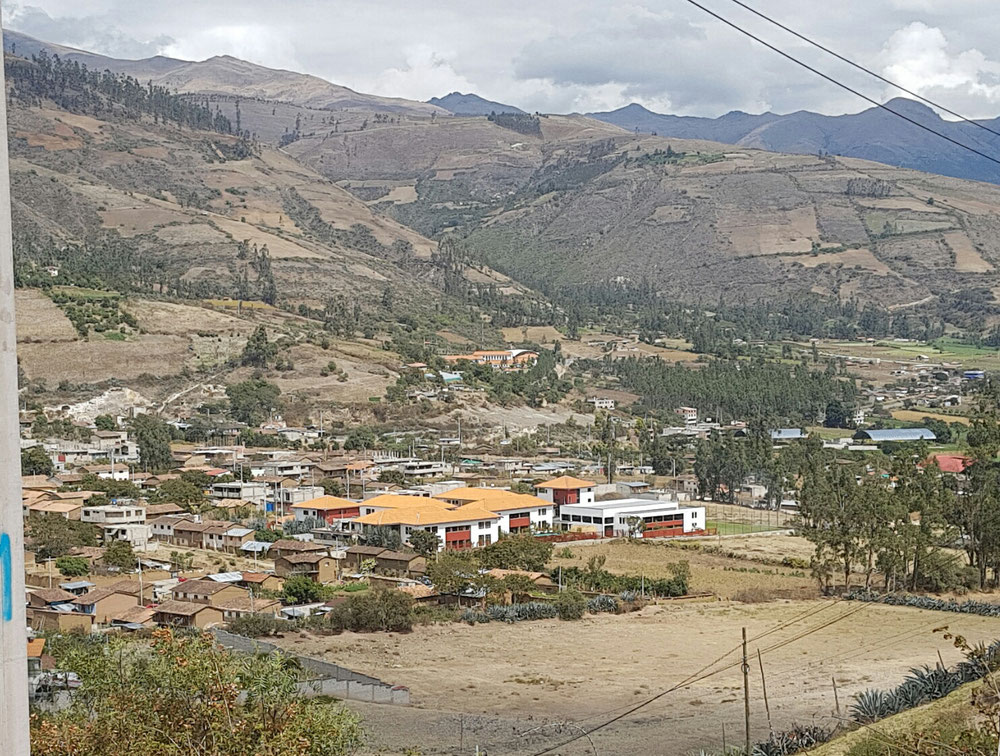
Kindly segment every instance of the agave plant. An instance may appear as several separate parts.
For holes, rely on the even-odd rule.
[[[755,744],[752,749],[753,756],[788,756],[797,752],[813,748],[829,740],[832,735],[833,730],[814,725],[795,725],[790,730],[772,734],[769,740]]]
[[[928,610],[951,612],[992,617],[1000,617],[1000,604],[971,600],[960,603],[952,599],[946,600],[925,596],[902,594],[880,594],[876,592],[859,590],[851,592],[845,597],[849,600],[877,603],[896,606],[903,606]]]
[[[615,597],[604,595],[588,599],[587,606],[588,611],[595,614],[604,612],[609,613],[617,613],[620,608],[619,602]]]
[[[467,607],[460,616],[460,621],[465,622],[469,624],[486,623],[490,621],[490,617],[484,613]]]
[[[862,723],[871,723],[896,713],[899,711],[896,698],[892,693],[874,689],[868,689],[856,695],[850,709],[850,714],[855,721]]]
[[[556,607],[552,604],[544,602],[528,602],[520,604],[514,604],[510,607],[514,612],[518,620],[531,620],[550,619],[557,616],[557,612]]]

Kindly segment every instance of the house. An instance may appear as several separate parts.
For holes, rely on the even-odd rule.
[[[143,506],[133,505],[126,505],[111,504],[96,506],[84,506],[81,512],[81,521],[103,526],[107,525],[114,526],[129,524],[144,524],[146,520],[146,511]]]
[[[174,530],[176,525],[183,522],[194,522],[196,516],[188,514],[179,515],[167,514],[152,520],[148,523],[151,528],[152,537],[154,538],[172,543],[174,538]]]
[[[324,495],[291,505],[291,510],[296,520],[302,521],[308,518],[320,519],[330,525],[334,525],[340,522],[354,518],[360,515],[358,503],[337,497]]]
[[[172,544],[183,547],[192,548],[201,548],[203,539],[202,536],[203,531],[209,526],[209,522],[196,522],[185,518],[180,520],[173,525],[173,535],[165,540]]]
[[[137,605],[137,596],[133,594],[122,593],[110,588],[98,588],[76,598],[72,602],[80,612],[94,617],[94,622],[99,625],[109,625],[113,616],[129,608]]]
[[[46,643],[46,638],[35,638],[27,640],[27,658],[28,674],[29,680],[36,680],[41,675],[42,671],[44,650]]]
[[[146,515],[147,519],[155,518],[167,515],[184,514],[185,510],[177,504],[171,503],[166,503],[162,504],[146,504]]]
[[[235,584],[204,579],[181,581],[171,592],[171,596],[175,600],[199,604],[217,605],[218,602],[227,599],[246,595],[247,591]]]
[[[287,556],[285,555],[313,552],[326,552],[327,548],[319,544],[307,541],[291,538],[284,538],[272,543],[270,551],[274,556]]]
[[[60,633],[67,633],[75,631],[87,634],[92,632],[94,624],[94,616],[69,609],[41,608],[33,608],[29,607],[26,611],[27,619],[27,625],[36,631],[50,631]]]
[[[222,546],[223,550],[230,553],[239,553],[243,545],[253,540],[255,532],[254,530],[240,526],[232,526],[222,534],[223,541]]]
[[[587,399],[587,402],[593,405],[595,409],[611,411],[615,409],[616,405],[615,399],[595,396]]]
[[[530,350],[520,349],[509,349],[507,350],[478,350],[465,354],[444,355],[443,359],[448,362],[455,363],[466,361],[478,364],[487,364],[499,369],[510,370],[522,369],[530,367],[536,363],[538,358],[538,353]]]
[[[620,481],[613,484],[618,494],[628,497],[649,491],[651,487],[650,484],[643,481]]]
[[[203,628],[223,623],[224,619],[223,611],[217,607],[206,604],[194,603],[177,600],[171,600],[157,606],[154,610],[153,621],[161,625]]]
[[[223,616],[226,621],[249,615],[265,615],[276,616],[282,607],[281,602],[272,599],[259,598],[245,594],[239,597],[221,600],[215,606],[223,611]]]
[[[115,541],[126,541],[136,550],[143,551],[147,549],[151,534],[150,526],[143,524],[128,524],[124,525],[103,525],[103,539],[105,544]]]
[[[136,630],[153,626],[156,609],[136,605],[117,613],[111,620],[110,624],[112,628],[116,627],[131,630]]]
[[[586,504],[568,504],[560,507],[559,522],[564,530],[596,533],[599,537],[614,537],[640,535],[644,537],[657,537],[701,533],[705,533],[705,507],[680,507],[677,502],[645,499],[620,499]],[[637,533],[637,523],[641,523],[641,533]]]
[[[536,484],[535,488],[539,499],[555,504],[555,513],[558,514],[560,507],[566,504],[586,504],[594,502],[596,483],[568,476],[562,476],[542,483]]]
[[[306,552],[302,553],[289,553],[274,558],[275,574],[282,578],[286,578],[305,575],[317,583],[328,583],[337,580],[338,566],[337,561],[324,552]]]
[[[275,503],[280,509],[284,510],[291,507],[324,496],[324,489],[319,486],[291,485],[285,485],[279,486],[272,491],[272,497]],[[287,478],[283,480],[292,480]]]
[[[378,555],[387,550],[383,547],[356,545],[346,549],[343,562],[345,570],[356,572],[360,572],[363,562],[367,560],[374,560]]]
[[[79,468],[78,470],[86,475],[93,475],[101,479],[107,479],[119,481],[129,481],[130,469],[127,464],[119,463],[117,464],[90,464]]]
[[[38,608],[50,608],[56,605],[63,604],[71,604],[77,597],[76,595],[60,588],[45,588],[32,590],[27,596],[27,602],[29,607]]]
[[[59,588],[72,594],[75,596],[81,596],[90,590],[90,589],[95,587],[95,584],[85,580],[78,580],[59,584]]]
[[[263,505],[268,495],[268,487],[263,483],[252,481],[236,481],[213,483],[210,490],[212,497],[227,500],[240,500],[259,506]]]
[[[792,441],[805,439],[807,437],[805,432],[799,428],[785,428],[775,430],[770,432],[770,439],[776,444],[790,443]],[[741,435],[739,431],[737,435]]]
[[[412,577],[423,575],[426,571],[426,559],[417,553],[385,550],[375,556],[377,571],[382,574],[391,574],[399,576]]]
[[[240,580],[237,584],[244,588],[257,592],[262,590],[273,591],[280,591],[284,581],[279,577],[273,574],[267,573],[244,571]]]
[[[680,415],[684,422],[685,426],[691,426],[696,424],[698,420],[698,409],[691,407],[680,407],[675,410],[676,414]]]
[[[954,474],[958,475],[964,473],[973,461],[970,457],[959,454],[932,454],[923,464],[923,466],[932,465],[936,465],[941,472]]]

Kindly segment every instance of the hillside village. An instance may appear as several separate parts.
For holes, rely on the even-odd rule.
[[[177,706],[157,677],[214,663],[202,725],[229,704],[226,732],[252,745],[211,756],[244,756],[262,743],[270,756],[480,753],[687,753],[785,756],[817,747],[862,756],[883,750],[835,750],[879,725],[919,733],[890,753],[916,753],[931,732],[955,752],[988,740],[997,702],[982,692],[999,672],[1000,482],[1000,189],[830,153],[794,154],[645,132],[654,121],[526,112],[459,92],[426,103],[365,94],[320,79],[232,58],[119,60],[16,35],[5,38],[11,153],[24,593],[2,592],[24,616],[34,740],[63,755],[100,726],[126,739],[117,707],[133,699],[158,715]],[[125,677],[104,662],[127,659],[130,692],[97,715],[91,706]],[[9,586],[16,561],[0,540],[0,573]],[[906,725],[919,712],[935,712],[930,724]]]

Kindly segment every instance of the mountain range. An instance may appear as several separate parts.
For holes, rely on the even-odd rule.
[[[634,103],[614,111],[589,113],[590,117],[633,131],[674,138],[705,139],[734,145],[787,153],[840,155],[860,158],[947,176],[1000,183],[1000,165],[953,144],[917,125],[905,121],[881,108],[872,108],[853,114],[829,116],[803,110],[781,116],[770,112],[757,115],[734,111],[715,119],[658,114]],[[1000,137],[969,123],[943,120],[934,110],[919,102],[904,98],[897,98],[885,103],[887,107],[926,127],[987,154],[1000,158]],[[1000,133],[999,118],[977,122]]]
[[[95,234],[122,237],[137,253],[155,259],[166,280],[185,290],[228,292],[246,288],[244,239],[269,248],[279,299],[293,307],[328,308],[330,297],[356,298],[363,316],[381,317],[377,301],[392,302],[393,309],[448,310],[481,295],[467,288],[491,288],[491,307],[521,298],[565,300],[568,292],[631,284],[689,301],[717,301],[720,294],[750,301],[815,295],[877,302],[886,306],[927,308],[942,300],[994,303],[1000,284],[1000,188],[914,170],[932,161],[945,173],[948,154],[880,110],[833,118],[804,113],[785,116],[732,113],[719,119],[671,118],[633,108],[600,116],[505,113],[503,118],[455,114],[439,105],[365,95],[313,77],[221,57],[197,63],[165,58],[123,62],[10,34],[8,66],[38,66],[22,56],[44,51],[93,67],[151,77],[196,96],[185,99],[230,122],[221,135],[168,124],[148,113],[122,118],[86,100],[45,92],[18,96],[19,81],[33,82],[30,70],[12,80],[11,136],[16,230],[26,239],[47,238],[61,244],[81,243]],[[896,100],[915,117],[930,118],[920,106]],[[884,162],[848,156],[864,150],[880,154]],[[459,94],[447,103],[457,109],[461,100],[486,107]],[[445,241],[455,254],[443,260]]]

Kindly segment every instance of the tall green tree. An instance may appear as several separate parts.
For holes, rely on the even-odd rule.
[[[148,414],[140,414],[133,419],[131,428],[138,447],[141,467],[147,472],[161,472],[170,468],[173,463],[170,445],[171,437],[170,427],[163,420]]]
[[[271,410],[280,408],[280,389],[274,384],[262,379],[252,378],[235,384],[231,384],[226,387],[226,394],[229,399],[231,415],[237,420],[252,426],[258,425],[269,417]]]
[[[50,457],[46,454],[42,446],[38,445],[21,450],[21,475],[43,475],[50,476],[54,473],[55,467],[53,462]]]

